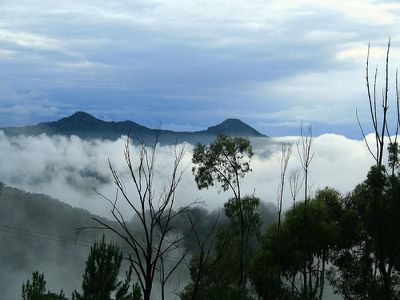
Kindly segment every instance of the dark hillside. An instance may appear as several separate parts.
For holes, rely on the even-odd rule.
[[[19,299],[22,283],[31,276],[32,272],[36,270],[43,272],[47,275],[46,279],[50,289],[59,290],[63,288],[68,291],[73,288],[79,288],[85,264],[84,264],[92,243],[101,236],[101,232],[89,231],[81,233],[75,242],[76,228],[95,224],[91,220],[92,215],[87,211],[75,208],[45,195],[28,193],[15,188],[5,186],[0,199],[0,239],[2,243],[0,250],[0,262],[1,268],[0,279],[2,283],[0,287],[0,299]]]
[[[205,130],[190,132],[180,132],[168,130],[157,130],[146,127],[132,121],[112,122],[107,122],[99,119],[85,112],[78,112],[54,122],[46,122],[31,126],[1,128],[7,136],[26,135],[32,136],[41,134],[54,135],[64,135],[68,136],[75,135],[84,138],[95,138],[115,140],[124,135],[128,135],[134,138],[142,139],[146,142],[154,141],[154,137],[158,132],[159,142],[165,144],[173,144],[183,142],[194,143],[208,143],[213,141],[218,135],[222,134],[231,136],[258,137],[267,137],[256,130],[238,119],[228,119],[218,125],[212,126]]]

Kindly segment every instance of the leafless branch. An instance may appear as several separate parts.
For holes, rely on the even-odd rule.
[[[109,160],[109,168],[117,189],[114,200],[98,192],[100,196],[110,204],[111,212],[115,223],[107,223],[97,217],[92,219],[101,226],[95,228],[111,231],[126,243],[130,251],[128,258],[141,286],[145,300],[150,300],[152,287],[157,271],[160,276],[163,298],[165,284],[184,259],[187,252],[181,245],[186,236],[175,234],[172,224],[173,219],[187,211],[195,202],[175,211],[174,207],[177,189],[188,166],[181,166],[185,153],[185,148],[176,146],[171,149],[173,161],[170,175],[167,179],[163,188],[157,193],[154,187],[154,182],[156,175],[156,152],[158,145],[158,134],[154,143],[149,146],[143,142],[134,147],[135,151],[131,151],[132,141],[129,137],[125,144],[123,154],[128,171],[133,192],[129,192],[122,178]],[[124,213],[119,207],[119,203],[122,199],[128,205],[130,217],[138,219],[138,225],[134,233],[132,226],[125,220]],[[173,264],[166,264],[171,253],[176,250],[182,254]]]

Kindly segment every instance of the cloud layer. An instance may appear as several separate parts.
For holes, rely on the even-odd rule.
[[[393,1],[358,0],[350,1],[325,1],[309,0],[295,3],[289,0],[257,1],[160,1],[124,0],[116,2],[66,0],[56,1],[44,0],[34,4],[29,0],[8,1],[1,2],[0,19],[0,98],[1,126],[32,123],[41,120],[53,120],[76,110],[87,110],[99,117],[114,120],[131,119],[149,125],[159,121],[175,128],[201,129],[228,117],[240,117],[268,135],[295,134],[299,120],[320,124],[315,131],[341,133],[354,136],[345,125],[354,125],[354,107],[367,110],[364,85],[364,65],[368,42],[372,43],[372,66],[379,65],[383,71],[385,48],[388,36],[392,36],[391,76],[399,62],[399,22],[400,4]]]
[[[43,135],[36,137],[7,137],[0,131],[0,180],[6,183],[26,190],[50,195],[74,206],[84,208],[94,213],[110,217],[110,207],[107,201],[92,190],[95,188],[107,197],[114,198],[116,190],[108,168],[108,158],[123,179],[130,195],[134,195],[128,170],[123,158],[124,136],[115,142],[96,140],[88,141],[73,137],[50,137]],[[357,184],[364,180],[372,161],[363,141],[353,140],[335,134],[327,134],[316,137],[313,143],[312,150],[315,155],[310,168],[310,187],[313,192],[328,185],[344,193],[351,191]],[[251,163],[253,171],[243,179],[242,190],[245,195],[254,193],[264,201],[276,203],[276,199],[280,166],[280,146],[282,142],[296,142],[298,137],[285,137],[271,141],[259,140],[254,142],[255,154]],[[203,201],[207,207],[211,209],[222,206],[227,199],[232,196],[229,192],[219,192],[218,187],[198,192],[191,170],[192,147],[188,145],[178,145],[186,147],[186,154],[182,161],[182,167],[188,167],[177,192],[177,206],[184,205],[196,200]],[[170,146],[162,146],[157,149],[156,157],[154,190],[158,194],[166,184],[172,169],[173,159]],[[295,145],[289,164],[289,171],[300,167]],[[289,207],[292,203],[286,190],[284,207]],[[121,208],[130,216],[128,206],[121,200]],[[137,148],[132,147],[132,160],[136,163]]]

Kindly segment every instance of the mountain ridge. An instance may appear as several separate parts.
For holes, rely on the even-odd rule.
[[[63,135],[68,136],[75,135],[84,138],[95,138],[115,140],[124,135],[139,138],[145,141],[154,140],[157,133],[159,142],[166,144],[171,144],[179,142],[197,143],[200,142],[210,142],[217,136],[221,134],[232,136],[255,137],[268,137],[242,121],[238,119],[230,118],[225,120],[217,125],[211,126],[204,130],[194,131],[178,131],[157,129],[153,129],[142,125],[130,120],[122,121],[104,121],[88,113],[81,111],[77,111],[71,115],[52,122],[44,122],[34,125],[19,127],[8,127],[0,128],[8,136],[26,135],[31,136],[42,134],[55,135]]]

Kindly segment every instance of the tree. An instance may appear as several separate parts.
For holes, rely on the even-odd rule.
[[[301,189],[302,188],[303,180],[304,179],[300,180],[300,171],[299,169],[296,169],[292,170],[289,176],[289,184],[291,197],[293,201],[293,203],[292,207],[294,208],[296,205],[296,200]]]
[[[231,137],[220,135],[215,142],[207,146],[198,144],[194,150],[192,161],[194,165],[192,171],[195,176],[195,180],[199,189],[208,188],[218,183],[224,191],[230,189],[233,193],[238,208],[239,216],[240,238],[240,257],[238,287],[240,288],[244,287],[246,283],[245,264],[246,252],[245,223],[241,193],[240,179],[244,177],[246,173],[251,172],[250,164],[250,160],[253,154],[251,145],[249,139],[238,137]]]
[[[400,175],[388,175],[384,166],[375,166],[370,169],[365,181],[356,187],[346,200],[345,207],[346,214],[343,218],[340,237],[333,263],[335,269],[330,273],[330,278],[337,292],[352,298],[385,299],[396,299],[400,296],[397,289],[399,284],[400,268],[398,254],[400,250],[400,221],[397,214],[400,209]]]
[[[199,299],[198,296],[201,282],[205,276],[207,276],[206,272],[208,272],[217,261],[210,262],[212,258],[211,252],[217,237],[215,233],[216,228],[219,218],[219,212],[217,216],[216,216],[214,224],[212,226],[205,235],[206,236],[202,237],[196,226],[196,222],[191,215],[191,211],[188,211],[187,215],[193,231],[198,249],[198,253],[194,254],[191,259],[188,268],[189,269],[192,281],[180,294],[181,299],[189,299],[193,300],[195,299]]]
[[[378,68],[375,69],[373,86],[371,86],[369,73],[370,44],[368,45],[368,49],[366,63],[365,75],[368,98],[370,116],[375,140],[375,150],[372,150],[372,148],[368,142],[363,128],[360,121],[357,110],[356,111],[356,117],[367,148],[378,166],[382,165],[383,161],[383,153],[385,149],[385,134],[390,138],[387,118],[389,106],[388,107],[389,65],[389,56],[391,43],[391,39],[389,37],[386,54],[385,74],[384,87],[382,91],[382,100],[381,107],[382,109],[380,119],[379,118],[377,107],[377,80]],[[400,122],[400,116],[399,95],[397,85],[398,85],[397,76],[397,71],[396,74],[397,116],[397,120],[395,128],[396,135],[395,142],[397,145],[397,138]]]
[[[284,220],[281,225],[280,235],[278,235],[278,222],[268,228],[261,238],[261,246],[256,254],[252,266],[251,279],[257,293],[262,299],[323,299],[326,267],[337,242],[338,220],[342,214],[340,196],[338,192],[332,189],[326,188],[317,192],[314,198],[309,199],[308,206],[307,220],[309,243],[305,250],[303,239],[304,209],[305,202],[300,202],[294,207],[286,212]],[[307,273],[307,288],[300,279],[305,277]],[[279,251],[279,243],[284,251]]]
[[[283,199],[284,191],[285,179],[287,168],[292,151],[292,146],[293,145],[285,143],[287,144],[282,144],[281,152],[280,179],[278,187],[277,201],[278,213],[277,233],[278,237],[278,246],[277,244],[279,256],[278,257],[278,269],[280,265],[281,255],[280,234],[281,221],[283,205]],[[278,275],[280,273],[278,270]],[[280,279],[280,274],[279,277]]]
[[[63,290],[58,294],[52,293],[46,290],[46,282],[43,275],[37,271],[32,274],[32,281],[28,280],[22,287],[22,300],[68,300],[64,296]]]
[[[311,275],[309,276],[307,269],[312,269],[311,253],[309,250],[310,247],[309,242],[308,214],[309,186],[308,187],[309,170],[311,163],[313,159],[314,155],[311,151],[311,148],[313,140],[312,128],[310,126],[306,132],[302,124],[301,123],[300,134],[300,140],[297,146],[297,150],[304,175],[303,174],[304,182],[304,202],[303,211],[304,215],[303,220],[303,246],[305,255],[304,258],[304,268],[303,277],[304,295],[305,299],[311,299],[311,288],[312,280]]]
[[[129,293],[132,269],[129,269],[126,273],[126,277],[125,281],[118,281],[118,276],[122,260],[122,252],[118,245],[113,243],[106,243],[104,234],[102,240],[94,243],[87,258],[85,272],[83,276],[82,288],[83,292],[81,295],[76,290],[73,295],[73,299],[80,300],[111,300],[112,293],[116,292],[115,300],[139,300],[141,297],[135,299],[132,293]]]
[[[243,259],[243,269],[245,276],[246,276],[248,272],[249,263],[251,256],[251,252],[250,241],[259,236],[259,232],[261,225],[261,219],[259,210],[260,206],[260,199],[254,196],[245,196],[240,199],[232,198],[224,204],[225,213],[230,220],[230,224],[228,228],[231,238],[230,244],[241,252],[231,251],[231,256],[236,259],[234,264],[239,265],[239,273],[241,270],[241,264]],[[240,240],[237,239],[237,232],[241,232],[243,230],[244,233],[242,237],[240,234]],[[241,246],[243,242],[244,246],[244,249],[236,246],[237,244]],[[244,280],[246,283],[247,278],[245,277]],[[244,242],[241,241],[243,237]]]
[[[375,140],[375,146],[370,145],[366,138],[365,132],[361,124],[360,119],[356,110],[357,120],[367,148],[375,162],[375,166],[371,167],[366,180],[354,190],[348,199],[348,205],[353,212],[358,223],[358,229],[354,234],[353,240],[345,247],[341,247],[335,264],[341,277],[334,277],[333,281],[338,291],[353,297],[361,297],[391,299],[398,297],[395,286],[398,277],[397,254],[400,249],[398,243],[400,231],[397,213],[399,204],[398,188],[399,176],[398,170],[399,162],[399,152],[398,137],[400,121],[400,110],[398,82],[398,74],[396,70],[396,97],[397,119],[394,125],[394,138],[391,134],[388,122],[389,110],[389,58],[391,42],[389,37],[386,54],[384,82],[382,90],[381,111],[377,107],[377,80],[378,68],[375,69],[373,84],[371,84],[369,74],[370,46],[369,44],[366,62],[366,83],[370,117]],[[387,145],[389,155],[387,164],[390,170],[386,167],[383,154]]]
[[[162,288],[185,257],[187,251],[180,246],[181,242],[186,237],[174,232],[172,224],[175,218],[186,211],[193,203],[183,207],[176,211],[174,209],[176,191],[187,167],[182,167],[181,163],[185,153],[185,148],[172,147],[171,151],[173,160],[170,177],[166,179],[164,187],[157,193],[154,189],[154,180],[157,174],[155,169],[158,140],[156,136],[154,144],[149,146],[143,142],[132,148],[131,139],[126,139],[124,155],[130,179],[130,187],[133,187],[133,192],[128,191],[127,185],[109,160],[109,166],[117,188],[115,199],[111,199],[106,196],[102,195],[110,204],[112,208],[111,212],[116,223],[110,224],[98,218],[93,218],[101,227],[93,227],[109,230],[115,234],[125,242],[130,251],[127,258],[137,278],[143,293],[144,300],[150,300],[154,280],[159,274]],[[119,205],[120,198],[130,207],[130,217],[138,220],[134,229],[129,225]],[[167,265],[168,256],[173,251],[181,253],[180,257],[174,259],[172,263]],[[161,298],[164,299],[164,287],[161,291]],[[134,152],[135,158],[131,157]]]
[[[225,213],[229,218],[231,222],[226,226],[219,229],[215,238],[210,246],[215,245],[213,255],[210,255],[210,247],[205,253],[204,246],[200,247],[200,253],[193,256],[190,262],[189,268],[191,276],[191,281],[180,295],[182,300],[207,299],[215,300],[222,299],[240,300],[238,299],[252,299],[247,288],[238,286],[237,282],[240,275],[240,260],[243,255],[240,248],[241,240],[238,234],[240,223],[239,202],[236,198],[232,198],[224,205]],[[245,242],[247,255],[245,258],[245,270],[247,274],[249,263],[252,257],[253,248],[255,237],[258,236],[261,223],[259,210],[260,200],[253,196],[246,196],[241,199],[241,205],[244,217],[245,231]]]

